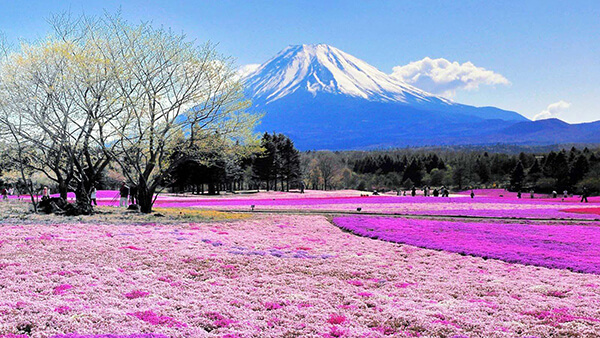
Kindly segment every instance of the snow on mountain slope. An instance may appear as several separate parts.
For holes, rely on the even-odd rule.
[[[299,149],[357,149],[373,147],[462,144],[476,144],[534,142],[541,144],[561,140],[596,140],[579,127],[577,133],[560,131],[560,139],[544,132],[547,126],[543,124],[535,124],[516,112],[492,107],[476,107],[453,102],[419,89],[389,75],[359,59],[326,44],[289,46],[262,65],[246,67],[243,78],[246,88],[246,93],[253,103],[251,110],[265,114],[255,131],[262,132],[281,132],[291,137]]]
[[[300,90],[304,90],[316,95],[320,92],[332,94],[341,94],[378,102],[395,102],[409,104],[432,104],[453,105],[451,101],[434,95],[402,82],[382,72],[365,62],[329,45],[323,44],[316,45],[305,45],[289,46],[251,73],[246,76],[245,81],[253,99],[258,104],[268,104]]]

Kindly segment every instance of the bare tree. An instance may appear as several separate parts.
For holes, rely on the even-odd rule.
[[[334,178],[337,174],[339,170],[339,164],[338,159],[332,152],[324,151],[319,153],[317,157],[318,163],[318,167],[323,181],[324,189],[325,190],[333,187],[332,183]]]
[[[2,92],[0,124],[12,126],[19,141],[36,150],[40,155],[36,163],[27,163],[31,168],[41,171],[58,184],[62,196],[68,189],[75,190],[79,205],[89,205],[89,191],[112,160],[121,166],[127,180],[138,187],[138,201],[143,212],[150,212],[157,191],[173,167],[170,161],[173,151],[186,147],[188,151],[202,147],[210,147],[209,139],[222,139],[239,144],[254,139],[251,130],[259,117],[243,112],[251,103],[245,98],[231,59],[218,55],[215,45],[208,43],[199,47],[181,35],[143,23],[132,27],[120,17],[107,14],[101,18],[88,17],[72,18],[67,15],[57,15],[51,21],[55,34],[36,44],[23,44],[20,51],[4,56],[0,71],[0,80]]]
[[[142,212],[151,212],[157,191],[174,166],[170,161],[173,151],[186,147],[192,149],[205,139],[218,133],[220,137],[242,142],[252,138],[251,129],[257,120],[256,116],[243,113],[250,103],[245,98],[230,59],[221,56],[216,52],[215,45],[209,43],[198,47],[183,36],[164,29],[157,29],[146,23],[131,27],[119,17],[107,15],[100,20],[106,45],[98,44],[104,59],[110,60],[117,83],[117,94],[123,105],[123,113],[109,122],[112,129],[117,131],[119,135],[113,157],[118,159],[128,180],[137,186],[139,204]]]

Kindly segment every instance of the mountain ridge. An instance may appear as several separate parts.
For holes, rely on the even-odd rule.
[[[454,102],[427,92],[405,83],[354,57],[328,44],[288,46],[243,78],[247,91],[247,96],[253,100],[253,110],[267,113],[257,131],[265,132],[282,132],[291,136],[299,149],[328,149],[335,150],[379,147],[500,143],[516,143],[550,144],[557,142],[600,142],[600,137],[589,132],[590,126],[569,125],[563,129],[554,121],[547,122],[531,121],[518,113],[493,107],[475,107]]]

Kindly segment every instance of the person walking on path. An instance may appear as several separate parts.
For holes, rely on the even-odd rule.
[[[119,191],[120,193],[120,199],[119,206],[122,207],[127,207],[128,198],[129,194],[129,187],[124,183],[123,182]]]
[[[137,186],[133,186],[131,187],[130,188],[129,194],[130,196],[130,204],[137,204],[137,196],[138,190]]]
[[[97,191],[96,187],[92,187],[91,191],[90,192],[90,203],[93,205],[97,206]]]
[[[8,199],[8,189],[4,188],[3,188],[1,192],[2,194],[2,199]]]
[[[582,195],[581,200],[581,202],[589,203],[588,202],[589,193],[587,187],[583,187]]]
[[[471,189],[470,197],[473,199],[475,195],[474,191],[472,190]]]

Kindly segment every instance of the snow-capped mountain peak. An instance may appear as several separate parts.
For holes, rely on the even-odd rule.
[[[411,103],[424,103],[451,104],[450,101],[423,91],[394,78],[363,61],[336,48],[325,44],[307,45],[301,45],[289,46],[254,71],[246,75],[244,79],[253,99],[257,104],[261,101],[268,104],[298,91],[306,91],[315,96],[321,93],[338,94],[361,98],[369,101]]]

